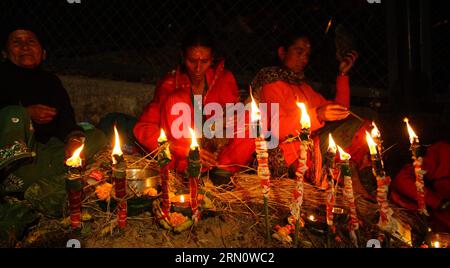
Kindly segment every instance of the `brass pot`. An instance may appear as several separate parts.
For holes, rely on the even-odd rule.
[[[135,168],[126,170],[127,184],[128,184],[127,191],[128,194],[133,194],[139,197],[144,195],[145,191],[151,188],[153,188],[160,192],[161,181],[160,176],[158,171],[153,169],[146,169]]]

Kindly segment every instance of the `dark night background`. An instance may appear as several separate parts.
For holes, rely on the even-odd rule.
[[[386,147],[396,144],[393,150],[403,152],[398,158],[408,162],[407,139],[401,119],[410,115],[425,145],[448,136],[450,113],[450,50],[450,36],[449,11],[447,1],[407,0],[382,0],[380,4],[371,4],[364,0],[300,0],[296,1],[238,0],[195,1],[81,0],[80,4],[71,4],[64,0],[1,0],[0,5],[0,25],[4,26],[17,19],[29,18],[39,30],[50,55],[45,67],[59,74],[72,74],[112,79],[153,83],[179,62],[178,51],[180,38],[186,30],[201,25],[206,26],[213,34],[217,41],[219,54],[225,57],[227,67],[235,74],[244,94],[248,84],[259,69],[272,64],[275,57],[274,45],[283,30],[304,29],[311,34],[313,42],[313,54],[307,72],[307,77],[317,90],[327,97],[333,96],[333,86],[338,64],[335,58],[335,48],[336,26],[341,25],[348,33],[360,55],[358,62],[351,72],[352,104],[358,107],[370,108],[376,115],[375,119],[379,120],[386,142]],[[324,33],[331,18],[332,22],[329,32]],[[405,143],[399,144],[400,138]]]

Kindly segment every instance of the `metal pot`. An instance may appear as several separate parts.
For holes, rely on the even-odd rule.
[[[159,192],[161,181],[160,176],[158,171],[153,169],[142,169],[137,168],[133,169],[126,169],[127,185],[128,183],[127,191],[129,194],[133,194],[139,197],[143,195],[145,191],[150,188],[154,188]]]

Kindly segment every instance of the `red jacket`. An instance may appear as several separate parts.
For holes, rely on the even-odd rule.
[[[269,108],[271,103],[279,103],[279,121],[280,125],[279,132],[280,142],[284,141],[288,134],[297,135],[297,131],[301,131],[301,127],[300,122],[301,114],[300,110],[296,104],[296,102],[304,102],[308,110],[308,113],[311,119],[311,131],[313,132],[321,128],[325,125],[325,122],[320,121],[317,117],[316,109],[333,102],[327,100],[321,95],[312,89],[306,82],[298,85],[293,84],[289,84],[283,81],[277,81],[272,83],[264,85],[261,92],[260,99],[262,103],[267,103]],[[335,102],[344,106],[349,107],[350,99],[349,79],[348,76],[338,76],[336,83],[336,95]]]
[[[171,108],[177,103],[185,103],[193,110],[193,105],[191,99],[191,84],[188,75],[179,69],[173,71],[160,80],[156,88],[154,98],[151,103],[147,105],[134,128],[134,133],[137,140],[149,151],[153,151],[158,147],[157,140],[160,134],[160,129],[163,128],[171,144],[170,147],[178,170],[184,170],[187,163],[186,159],[189,151],[189,146],[191,142],[190,138],[180,138],[176,139],[171,131],[172,124],[179,116],[170,114]],[[203,106],[209,103],[218,103],[223,107],[228,103],[235,103],[239,101],[238,86],[232,73],[224,68],[224,62],[222,61],[214,68],[210,68],[206,73],[206,77],[208,86],[208,90],[206,94],[203,98]],[[223,151],[219,159],[219,163],[227,164],[235,161],[228,156],[231,147],[236,148],[232,141]],[[191,127],[193,128],[194,116],[191,112]],[[242,164],[243,160],[239,160],[237,164]]]
[[[279,103],[279,133],[278,135],[280,144],[284,141],[289,134],[296,135],[301,131],[300,119],[301,117],[301,111],[295,102],[304,102],[307,108],[311,121],[311,131],[313,132],[323,127],[326,123],[318,120],[316,110],[320,107],[333,102],[327,100],[321,95],[315,91],[306,83],[302,83],[298,85],[294,84],[290,84],[283,81],[277,81],[263,86],[260,95],[260,102],[267,103],[269,115],[271,103]],[[338,76],[336,82],[336,97],[334,102],[344,106],[349,107],[350,103],[350,97],[349,76]],[[284,156],[287,164],[293,163],[298,157],[295,147],[291,149],[292,145],[281,145],[285,152]],[[269,118],[270,121],[274,119]]]

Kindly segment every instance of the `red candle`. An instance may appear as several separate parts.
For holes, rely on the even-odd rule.
[[[427,216],[429,215],[426,208],[425,199],[425,194],[424,190],[425,186],[424,181],[424,176],[426,171],[422,169],[423,160],[423,156],[421,152],[421,146],[419,142],[419,138],[409,124],[408,118],[405,118],[404,121],[406,123],[411,145],[410,149],[412,153],[413,164],[416,178],[417,195],[418,209],[419,213]]]
[[[80,157],[81,152],[84,148],[84,144],[75,150],[73,154],[70,158],[66,160],[66,165],[68,170],[66,180],[66,188],[68,193],[71,224],[73,229],[77,229],[81,228],[81,214],[82,192],[82,188],[83,184],[82,177],[82,160]]]
[[[158,163],[160,167],[161,180],[162,194],[161,198],[162,200],[162,204],[161,208],[164,218],[170,218],[170,210],[169,187],[169,170],[168,165],[171,160],[169,145],[167,142],[167,138],[163,129],[161,131],[158,141],[159,146],[162,147],[160,152],[158,155]]]
[[[125,199],[126,195],[126,163],[123,157],[120,145],[120,141],[118,133],[116,126],[114,126],[115,136],[115,145],[112,154],[112,163],[113,161],[112,170],[112,175],[114,184],[115,194],[116,199],[118,204],[117,207],[117,216],[118,224],[119,228],[123,229],[126,225],[127,211],[127,200]]]
[[[199,146],[196,139],[195,131],[189,128],[191,135],[191,144],[188,158],[189,162],[188,170],[190,182],[190,203],[192,210],[192,218],[195,224],[200,218],[200,215],[198,207],[198,189],[199,179],[201,167],[199,153]]]

